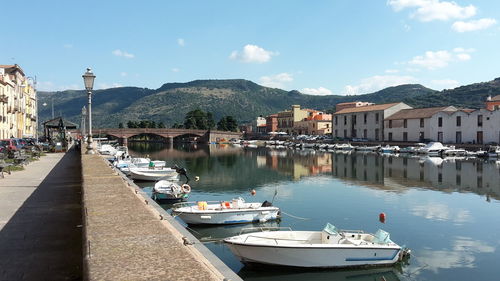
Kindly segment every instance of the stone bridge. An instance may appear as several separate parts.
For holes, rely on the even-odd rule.
[[[165,138],[169,143],[173,143],[175,137],[198,137],[200,142],[204,142],[209,143],[214,142],[218,142],[222,140],[228,140],[232,138],[241,138],[243,133],[237,132],[220,131],[210,130],[175,129],[165,128],[104,128],[102,129],[94,129],[94,133],[99,133],[99,135],[108,135],[119,139],[124,144],[128,143],[128,138],[139,135],[144,134],[156,135]]]

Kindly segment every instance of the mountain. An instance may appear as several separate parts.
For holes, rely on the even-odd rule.
[[[129,120],[153,120],[157,122],[163,122],[169,126],[177,122],[182,123],[186,113],[197,108],[207,111],[212,112],[216,121],[226,115],[231,115],[241,122],[247,122],[253,120],[260,115],[266,115],[288,109],[294,104],[298,104],[305,108],[309,108],[333,112],[336,103],[360,100],[377,103],[385,103],[402,101],[414,107],[425,107],[447,105],[452,105],[460,107],[480,108],[488,95],[496,95],[500,93],[500,77],[492,81],[473,84],[456,88],[451,90],[436,91],[417,84],[411,84],[389,87],[373,93],[353,96],[342,96],[338,95],[320,96],[306,95],[294,90],[289,91],[261,86],[251,81],[241,79],[225,80],[198,80],[185,83],[168,83],[155,90],[146,88],[130,87],[113,88],[94,91],[92,97],[93,124],[94,128],[105,127],[117,127],[120,122],[124,124]],[[38,98],[40,121],[51,119],[53,104],[55,116],[62,116],[78,124],[80,123],[82,107],[87,105],[87,94],[83,91],[68,90],[56,92],[38,92]]]

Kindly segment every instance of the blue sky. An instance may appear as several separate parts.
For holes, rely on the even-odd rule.
[[[200,79],[224,79],[241,78],[251,80],[262,85],[290,90],[295,89],[308,94],[358,94],[367,93],[398,84],[419,83],[434,89],[452,88],[461,85],[491,80],[500,76],[500,1],[482,0],[458,0],[454,2],[437,0],[367,0],[295,1],[291,0],[241,1],[230,0],[198,1],[46,1],[10,1],[2,13],[3,25],[0,46],[0,64],[18,63],[29,76],[36,76],[39,90],[83,89],[83,82],[81,76],[89,65],[96,75],[96,88],[134,86],[156,88],[167,82],[184,82]]]

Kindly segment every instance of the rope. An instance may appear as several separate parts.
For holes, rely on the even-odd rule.
[[[281,213],[293,218],[303,220],[310,220],[310,218],[305,218],[292,215],[287,213],[283,211],[281,211]]]

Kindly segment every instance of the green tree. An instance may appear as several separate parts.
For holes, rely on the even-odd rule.
[[[118,128],[124,128],[123,123],[121,122],[118,124]]]
[[[161,121],[158,123],[158,128],[166,128],[165,124]]]
[[[127,127],[130,128],[137,128],[137,125],[135,121],[133,121],[129,120],[127,123]]]
[[[196,110],[191,111],[186,114],[184,124],[184,128],[189,129],[195,129],[206,130],[215,127],[215,123],[213,119],[213,117],[211,113],[207,113],[199,109],[194,109]]]
[[[231,131],[236,132],[238,128],[238,124],[236,120],[233,116],[224,116],[224,117],[220,119],[220,120],[217,124],[217,128],[218,130],[227,131]]]

